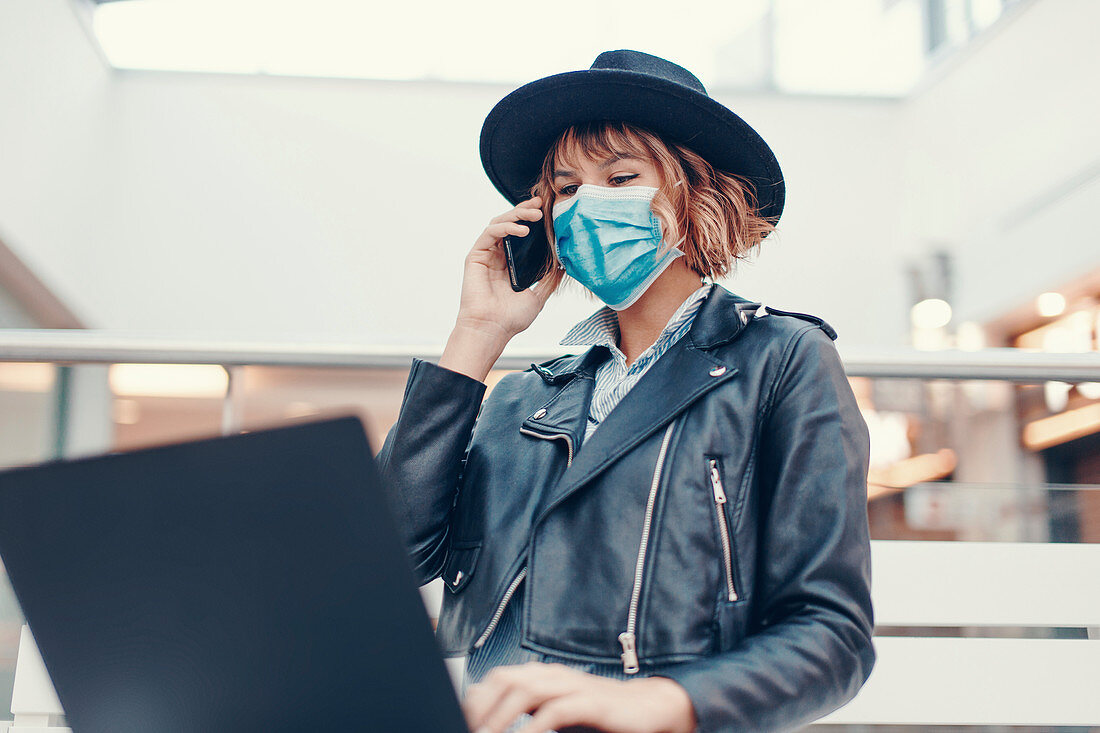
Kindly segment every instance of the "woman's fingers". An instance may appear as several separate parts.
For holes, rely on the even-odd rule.
[[[537,282],[532,286],[529,289],[537,298],[540,304],[540,308],[545,305],[552,293],[552,289],[549,285],[545,276],[543,279]]]
[[[578,693],[554,699],[540,706],[530,719],[515,733],[549,733],[575,726],[598,727],[603,721],[606,702],[590,694]]]
[[[542,210],[538,208],[516,207],[516,208],[491,219],[490,224],[512,221],[522,220],[531,221],[539,221],[542,217]]]
[[[474,728],[475,733],[501,733],[508,730],[521,715],[536,708],[545,701],[535,691],[524,688],[511,688],[498,702],[478,727]]]
[[[533,717],[520,728],[519,733],[541,733],[578,727],[592,728],[609,733],[688,733],[697,729],[697,723],[691,699],[679,684],[666,678],[655,677],[624,682],[602,678],[560,665],[534,663],[520,666],[497,668],[482,684],[473,686],[465,704],[471,729],[477,732],[503,733],[523,712],[530,712]]]
[[[492,219],[468,252],[465,259],[459,310],[459,319],[497,323],[505,332],[513,335],[527,328],[546,303],[550,292],[540,291],[536,294],[512,292],[505,249],[501,241],[508,236],[522,237],[530,233],[532,226],[543,226],[537,222],[543,217],[540,198],[535,197]]]
[[[484,731],[499,733],[505,730],[522,714],[535,709],[549,700],[575,691],[583,687],[592,676],[558,665],[533,662],[525,665],[499,667],[491,671],[481,683],[471,686],[467,693],[463,705],[470,728],[477,733]]]
[[[506,235],[525,236],[529,231],[527,225],[512,221],[491,224],[484,230],[482,234],[475,242],[472,251],[487,250],[494,249]]]
[[[508,221],[515,221],[518,219],[536,221],[542,218],[541,201],[541,197],[534,197],[517,205],[512,209],[492,218],[490,224],[498,223]]]
[[[471,256],[477,252],[497,250],[502,239],[507,236],[525,236],[530,233],[529,223],[537,221],[542,218],[542,211],[539,207],[541,200],[538,196],[523,202],[512,209],[493,218],[477,240],[471,250]]]
[[[510,225],[511,229],[508,233],[520,236],[526,236],[530,231],[529,225],[517,222]]]
[[[531,221],[537,221],[541,219],[543,215],[541,208],[535,207],[517,207],[515,210],[517,214],[518,218]]]
[[[508,693],[509,687],[495,683],[491,677],[487,677],[485,681],[470,686],[462,702],[463,711],[470,729],[476,732],[480,730],[484,722],[491,712]]]

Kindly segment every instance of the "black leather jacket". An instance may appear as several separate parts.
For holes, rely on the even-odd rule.
[[[525,578],[523,647],[574,660],[622,663],[628,668],[677,663],[660,673],[681,683],[693,702],[701,731],[767,730],[795,728],[831,711],[853,697],[874,665],[866,493],[869,437],[833,343],[835,332],[817,317],[766,309],[714,285],[687,334],[658,359],[582,446],[595,370],[610,354],[602,345],[504,376],[482,405],[485,384],[425,361],[414,359],[400,415],[379,456],[415,567],[423,583],[442,575],[447,586],[437,633],[445,654],[465,655],[491,632],[517,584]]]

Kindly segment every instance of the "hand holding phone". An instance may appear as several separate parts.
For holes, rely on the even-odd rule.
[[[491,219],[465,258],[459,307],[456,322],[438,365],[483,381],[511,338],[530,326],[545,304],[551,291],[542,285],[530,287],[542,277],[540,263],[546,263],[546,273],[552,260],[546,240],[540,197],[534,197]]]
[[[511,285],[514,291],[519,292],[528,288],[547,274],[552,266],[552,259],[544,223],[540,221],[521,221],[530,231],[526,236],[508,235],[503,238],[503,243]]]

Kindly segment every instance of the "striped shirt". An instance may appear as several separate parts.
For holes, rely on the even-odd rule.
[[[641,353],[628,368],[625,355],[618,349],[619,332],[617,312],[606,306],[572,328],[560,343],[567,346],[586,346],[601,345],[609,348],[613,357],[598,367],[583,443],[655,361],[688,332],[698,310],[711,288],[707,283],[695,291],[679,306],[653,344]],[[464,686],[478,682],[494,667],[535,661],[563,663],[586,672],[616,679],[629,679],[619,664],[580,663],[530,651],[521,647],[521,613],[525,584],[521,584],[511,599],[497,626],[484,645],[472,652],[468,658]],[[638,676],[645,676],[659,670],[642,671]]]
[[[619,334],[618,319],[615,311],[606,306],[572,328],[559,343],[564,346],[606,346],[613,356],[596,371],[594,389],[584,437],[585,441],[624,396],[641,378],[651,365],[690,329],[695,315],[711,288],[711,284],[705,284],[689,295],[673,314],[657,339],[628,367],[625,356],[618,346]]]

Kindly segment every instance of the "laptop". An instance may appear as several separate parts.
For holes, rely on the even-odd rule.
[[[116,454],[0,471],[0,555],[71,726],[75,732],[274,731],[366,730],[469,733],[386,501],[362,422],[346,417]]]

